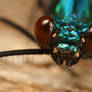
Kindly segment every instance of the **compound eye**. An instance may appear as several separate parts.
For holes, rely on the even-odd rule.
[[[40,45],[40,46],[44,47],[48,47],[48,46],[50,39],[50,35],[52,28],[52,20],[51,16],[43,16],[39,18],[36,23],[35,26],[34,30],[36,39]]]
[[[87,41],[86,44],[86,53],[88,54],[92,54],[92,23],[89,28]]]

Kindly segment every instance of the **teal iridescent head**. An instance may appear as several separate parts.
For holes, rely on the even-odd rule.
[[[85,46],[88,32],[89,27],[90,23],[79,22],[75,22],[68,20],[61,19],[56,17],[51,17],[53,18],[53,22],[51,34],[51,40],[50,45],[53,50],[52,55],[52,56],[58,64],[62,64],[64,60],[66,63],[66,64],[71,66],[72,65],[78,62]]]
[[[35,35],[38,42],[41,47],[45,49],[49,49],[50,52],[52,57],[55,61],[58,64],[62,64],[65,60],[66,65],[71,66],[74,64],[76,64],[79,60],[81,56],[81,55],[85,55],[82,53],[84,53],[86,45],[87,45],[87,49],[89,53],[90,52],[92,52],[92,46],[91,48],[92,45],[89,45],[92,40],[91,41],[92,35],[91,37],[92,31],[92,23],[86,22],[78,22],[67,20],[62,19],[60,18],[48,16],[43,16],[36,22],[35,29]],[[90,48],[91,50],[91,51],[89,51]],[[88,38],[88,33],[89,35],[89,36]],[[87,41],[89,39],[88,43]],[[87,44],[85,43],[87,42]],[[90,35],[89,33],[90,32]]]

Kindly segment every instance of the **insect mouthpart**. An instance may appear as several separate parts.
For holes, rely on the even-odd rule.
[[[58,46],[53,48],[53,51],[52,58],[53,56],[57,58],[55,59],[57,64],[62,64],[65,60],[66,65],[71,66],[77,62],[78,62],[80,57],[80,53],[77,49],[76,46],[70,46],[67,44],[58,43],[60,44],[56,45]]]

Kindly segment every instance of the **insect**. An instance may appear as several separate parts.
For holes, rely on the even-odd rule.
[[[0,57],[17,55],[34,54],[46,54],[51,55],[51,56],[56,63],[60,65],[61,64],[65,63],[67,66],[71,66],[77,63],[81,57],[82,57],[87,54],[90,56],[92,55],[92,22],[89,20],[91,20],[90,7],[90,0],[71,0],[71,3],[70,0],[52,0],[51,4],[50,13],[49,15],[43,16],[38,19],[35,25],[34,29],[36,40],[35,40],[33,36],[25,30],[11,22],[6,19],[1,18],[0,20],[11,25],[19,30],[27,36],[32,40],[35,42],[39,42],[38,43],[41,48],[42,49],[30,49],[18,50],[6,51],[0,52]]]

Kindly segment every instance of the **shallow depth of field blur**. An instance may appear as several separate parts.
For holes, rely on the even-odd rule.
[[[17,56],[0,58],[0,92],[92,92],[92,59],[81,59],[79,63],[70,68],[63,65],[59,66],[54,63],[50,56],[44,55],[28,55],[30,56],[25,55],[23,56]],[[34,35],[33,28],[36,21],[40,16],[44,15],[43,8],[45,10],[49,0],[41,0],[43,1],[43,5],[42,7],[38,5],[38,1],[40,0],[0,0],[0,17],[3,17],[8,19],[14,22],[24,28],[28,30]],[[29,39],[29,38],[22,34],[12,27],[0,21],[0,51],[12,50],[17,49],[18,49],[39,48],[36,44]]]

